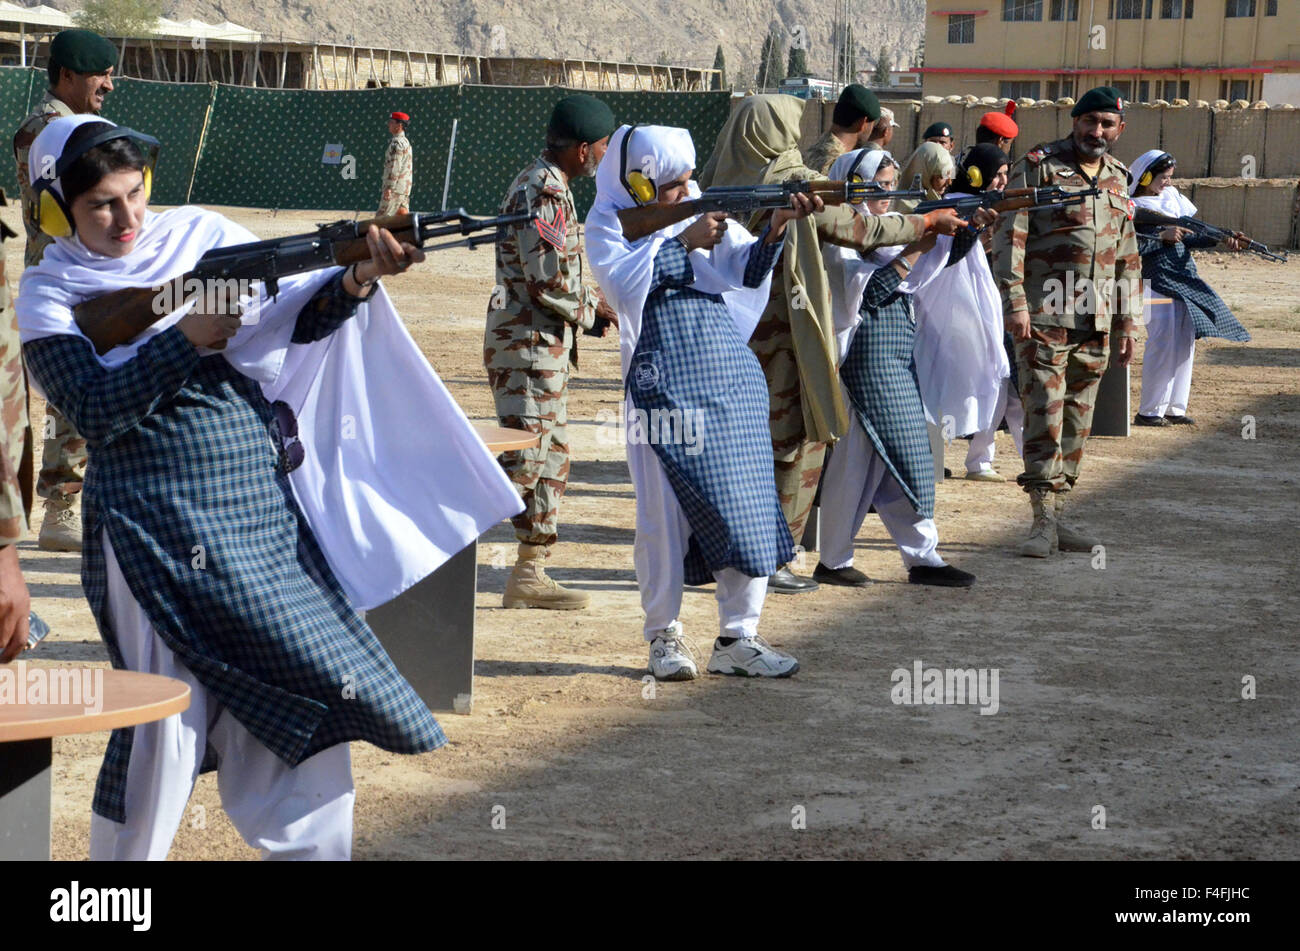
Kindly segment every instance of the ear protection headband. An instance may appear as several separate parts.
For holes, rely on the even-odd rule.
[[[151,196],[152,176],[159,152],[159,142],[154,138],[126,127],[106,125],[104,129],[73,142],[75,132],[54,166],[53,176],[39,175],[33,186],[37,199],[37,213],[40,230],[51,237],[71,237],[75,232],[75,222],[69,205],[54,186],[71,165],[93,148],[118,138],[127,138],[144,145],[145,166],[143,170],[143,183],[146,204]]]
[[[657,195],[657,186],[640,171],[628,169],[628,154],[630,140],[633,132],[638,126],[634,123],[628,130],[622,141],[620,151],[620,180],[629,194],[638,206],[645,205],[653,201]]]
[[[964,169],[965,175],[967,180],[972,187],[977,189],[982,187],[984,183],[982,173],[978,165],[972,163]]]
[[[1155,175],[1160,173],[1169,168],[1177,164],[1173,156],[1166,152],[1156,158],[1142,175],[1139,179],[1138,184],[1142,187],[1147,187],[1153,182]]]

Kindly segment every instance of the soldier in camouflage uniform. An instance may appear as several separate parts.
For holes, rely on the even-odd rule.
[[[16,315],[12,307],[4,269],[3,240],[18,235],[0,221],[0,417],[3,421],[4,444],[0,448],[0,663],[9,662],[26,644],[30,598],[19,565],[16,545],[25,536],[31,503],[31,434],[28,417],[26,383]],[[0,192],[0,208],[6,204]]]
[[[500,213],[536,212],[537,223],[517,229],[496,244],[496,285],[488,308],[484,358],[500,425],[538,433],[541,442],[537,448],[504,453],[500,461],[521,492],[526,508],[513,518],[519,545],[518,560],[509,578],[503,600],[504,607],[586,608],[589,595],[563,588],[546,575],[543,563],[557,539],[557,509],[566,487],[570,463],[567,435],[567,387],[571,360],[576,367],[576,328],[601,334],[616,316],[591,285],[584,284],[581,230],[568,183],[574,178],[593,175],[616,124],[606,104],[589,96],[575,95],[558,102],[547,129],[547,147],[539,159],[519,174],[508,190]]]
[[[1100,379],[1107,367],[1111,338],[1115,340],[1117,367],[1127,366],[1133,356],[1133,327],[1142,310],[1141,267],[1125,167],[1109,153],[1123,130],[1123,100],[1117,89],[1102,87],[1087,92],[1073,108],[1074,125],[1071,137],[1033,149],[1012,168],[1008,187],[1064,186],[1082,189],[1095,185],[1102,194],[1081,204],[1001,216],[994,238],[992,270],[1002,293],[1006,328],[1015,339],[1020,392],[1025,411],[1024,470],[1017,480],[1029,495],[1035,518],[1029,537],[1018,548],[1020,555],[1043,558],[1056,551],[1092,551],[1097,541],[1061,523],[1066,496],[1077,481]]]
[[[855,83],[845,87],[838,100],[833,112],[831,127],[809,149],[804,156],[804,165],[825,176],[838,156],[861,147],[860,143],[881,116],[881,108],[877,97],[865,87]]]
[[[409,141],[405,135],[405,129],[410,120],[409,115],[403,112],[392,112],[388,124],[391,139],[386,151],[383,177],[383,189],[378,211],[378,216],[388,216],[408,213],[413,182],[413,155]]]
[[[22,218],[27,237],[24,258],[26,268],[38,264],[52,239],[39,229],[37,200],[28,177],[28,151],[36,136],[54,119],[64,116],[101,112],[105,95],[113,90],[112,77],[118,54],[110,42],[89,30],[64,30],[55,37],[50,46],[49,89],[15,134],[13,144],[22,201]],[[81,527],[77,506],[86,464],[86,442],[56,408],[47,404],[42,463],[36,489],[47,505],[38,543],[43,550],[81,551]]]

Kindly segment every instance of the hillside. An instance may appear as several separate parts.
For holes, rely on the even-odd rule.
[[[832,3],[805,0],[613,0],[574,3],[560,0],[413,0],[385,3],[331,0],[164,0],[164,15],[178,19],[195,17],[211,23],[227,20],[264,32],[270,37],[455,52],[531,57],[601,58],[648,63],[666,62],[676,65],[712,66],[716,45],[722,44],[730,78],[743,83],[754,80],[762,40],[769,26],[806,27],[809,69],[818,75],[830,76]],[[853,0],[859,18],[854,29],[859,70],[873,67],[882,44],[890,50],[894,68],[910,65],[923,37],[925,0]],[[52,0],[52,5],[68,11],[80,8],[80,0]]]

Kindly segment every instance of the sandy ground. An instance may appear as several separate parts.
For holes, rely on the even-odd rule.
[[[762,633],[800,658],[801,673],[782,683],[718,678],[648,688],[633,559],[634,501],[622,449],[595,425],[600,411],[615,412],[620,395],[616,341],[586,339],[569,409],[574,460],[553,574],[594,595],[587,612],[505,611],[499,605],[514,538],[507,524],[491,529],[480,548],[476,694],[473,715],[440,717],[452,742],[437,753],[405,758],[355,743],[355,858],[1295,858],[1300,855],[1296,632],[1297,479],[1300,474],[1300,266],[1202,254],[1202,269],[1255,335],[1251,344],[1200,343],[1191,410],[1199,425],[1091,441],[1076,508],[1106,544],[1104,569],[1086,554],[1027,561],[1009,551],[1027,525],[1028,506],[1016,486],[947,481],[937,491],[942,553],[980,578],[973,590],[909,587],[898,555],[873,515],[858,536],[858,565],[877,580],[872,588],[767,598]],[[492,405],[481,363],[483,313],[493,280],[491,250],[446,252],[389,285],[415,337],[471,418],[489,418]],[[77,556],[38,553],[32,540],[21,547],[35,606],[56,631],[36,657],[43,663],[107,663],[79,584]],[[55,740],[55,858],[85,859],[93,785],[107,735],[94,734]],[[920,660],[926,667],[999,669],[1000,709],[990,716],[969,705],[894,705],[890,672]],[[171,855],[183,859],[255,859],[220,809],[215,776],[201,777]],[[330,214],[232,210],[231,215],[264,237],[301,231]],[[706,651],[718,623],[710,589],[689,590],[682,621]],[[1014,477],[1013,448],[1002,434],[997,468]],[[947,448],[947,465],[961,471],[965,442]],[[11,242],[8,273],[20,273],[20,243]],[[1256,679],[1257,699],[1242,697],[1246,676]],[[1247,416],[1254,418],[1255,439],[1242,438]],[[1093,828],[1098,805],[1105,809],[1105,829]],[[34,426],[45,414],[33,399]]]

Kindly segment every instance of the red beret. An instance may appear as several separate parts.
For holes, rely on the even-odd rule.
[[[410,119],[409,115],[403,112],[391,112],[391,119],[402,122],[409,122]]]
[[[979,123],[981,127],[987,128],[1000,137],[1012,139],[1018,136],[1019,129],[1017,123],[1006,114],[1002,112],[989,112],[984,114]]]

